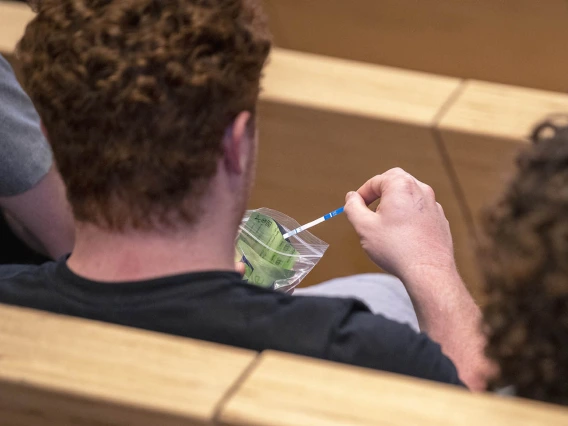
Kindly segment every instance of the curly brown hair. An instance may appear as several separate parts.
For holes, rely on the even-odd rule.
[[[37,3],[38,14],[28,26],[18,50],[23,73],[24,85],[30,94],[45,125],[76,219],[110,229],[150,229],[158,224],[173,225],[172,217],[190,224],[196,219],[199,201],[216,169],[221,153],[224,132],[240,111],[254,112],[259,94],[261,73],[271,47],[271,40],[265,17],[257,0],[43,0]]]
[[[30,7],[34,12],[37,12],[39,6],[39,2],[42,0],[24,0]]]
[[[498,363],[500,374],[494,381],[493,388],[513,385],[518,396],[561,404],[568,405],[568,127],[560,127],[552,121],[537,127],[533,136],[534,144],[521,152],[517,160],[517,173],[497,203],[484,214],[482,221],[484,233],[479,251],[481,264],[486,280],[487,304],[484,309],[485,330],[488,338],[487,355]]]

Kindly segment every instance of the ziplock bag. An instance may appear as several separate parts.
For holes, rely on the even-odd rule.
[[[265,208],[247,211],[242,221],[236,243],[237,259],[245,264],[244,280],[251,284],[284,292],[288,292],[295,288],[315,266],[323,256],[329,245],[306,230],[285,240],[283,234],[300,226],[298,222],[280,212]]]

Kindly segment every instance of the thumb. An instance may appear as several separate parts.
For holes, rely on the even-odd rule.
[[[367,206],[364,200],[359,193],[355,192],[349,192],[346,196],[345,212],[349,221],[358,233],[361,234],[362,229],[369,220],[372,220],[374,214]]]

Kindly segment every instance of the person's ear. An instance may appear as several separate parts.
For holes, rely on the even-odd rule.
[[[250,144],[254,143],[248,130],[252,119],[251,113],[247,111],[243,111],[237,115],[231,126],[227,130],[225,134],[224,147],[225,165],[230,172],[237,174],[243,174],[247,169],[247,165],[250,160],[252,151]]]

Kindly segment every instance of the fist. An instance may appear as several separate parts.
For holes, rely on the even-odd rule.
[[[403,282],[420,274],[427,268],[455,269],[452,238],[448,221],[440,204],[436,202],[434,191],[431,187],[421,182],[400,168],[396,168],[371,178],[358,191],[347,194],[345,209],[348,219],[358,234],[363,248],[371,259],[382,269],[400,278]],[[380,204],[374,212],[366,206],[380,198]]]

